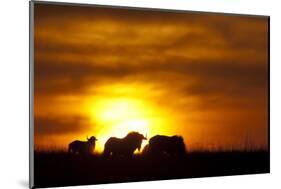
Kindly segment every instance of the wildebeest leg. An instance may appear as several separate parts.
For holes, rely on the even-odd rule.
[[[109,157],[111,152],[106,148],[105,148],[103,153],[103,157],[108,158]]]
[[[132,159],[133,155],[133,152],[126,152],[125,154],[124,152],[124,157],[128,159]]]

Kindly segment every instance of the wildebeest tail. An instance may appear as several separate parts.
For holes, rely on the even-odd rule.
[[[68,153],[71,153],[72,151],[72,149],[70,148],[72,148],[70,143],[68,146]]]

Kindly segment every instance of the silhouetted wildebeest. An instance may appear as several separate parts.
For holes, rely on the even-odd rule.
[[[93,136],[89,138],[87,136],[87,141],[82,141],[76,140],[70,143],[68,147],[68,152],[71,153],[85,154],[89,154],[93,151],[94,151],[95,146],[95,142],[97,139]]]
[[[146,137],[145,137],[141,134],[137,132],[129,132],[126,137],[122,138],[110,137],[107,141],[104,146],[104,151],[103,155],[106,157],[112,156],[122,156],[128,158],[132,157],[133,154],[136,149],[140,150],[142,142],[142,140],[146,140]]]
[[[149,144],[143,149],[143,154],[145,154],[149,156],[153,156],[157,157],[161,156],[178,157],[184,157],[186,152],[184,141],[182,137],[180,136],[170,136],[156,135],[149,140]]]

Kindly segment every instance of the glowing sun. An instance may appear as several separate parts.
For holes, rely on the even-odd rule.
[[[99,140],[99,146],[97,143],[97,150],[100,151],[103,149],[103,145],[109,137],[113,136],[116,137],[122,137],[126,136],[129,132],[134,131],[138,132],[144,135],[150,135],[150,128],[152,124],[153,120],[151,117],[152,113],[152,108],[148,108],[143,101],[135,99],[125,98],[108,98],[106,99],[100,99],[93,104],[91,110],[91,118],[93,121],[93,123],[98,125],[98,129],[93,132],[97,133]],[[144,141],[142,147],[148,142]]]

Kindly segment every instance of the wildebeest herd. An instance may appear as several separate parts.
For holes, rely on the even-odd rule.
[[[110,137],[104,144],[104,147],[101,153],[94,153],[96,144],[100,141],[98,137],[92,136],[83,141],[76,140],[68,144],[68,152],[62,151],[35,151],[34,158],[35,185],[38,187],[63,186],[87,184],[96,184],[122,182],[157,180],[183,178],[230,175],[240,174],[261,173],[269,172],[269,155],[268,151],[197,151],[186,150],[186,146],[182,137],[177,135],[173,136],[156,135],[149,138],[137,132],[130,132],[123,138]],[[141,149],[143,140],[148,140],[147,144]],[[138,150],[138,154],[133,153]]]
[[[149,143],[144,147],[142,153],[147,156],[157,156],[178,157],[183,157],[186,152],[184,141],[182,137],[177,135],[173,136],[156,135],[149,139]],[[147,137],[137,132],[130,132],[123,138],[110,137],[106,142],[104,146],[104,150],[102,155],[106,158],[114,157],[127,158],[131,158],[136,150],[140,151],[142,142],[143,140],[147,140]],[[94,151],[95,147],[95,143],[98,139],[94,136],[88,138],[87,136],[87,141],[80,141],[76,140],[70,143],[68,147],[68,152],[72,154],[90,154]]]

